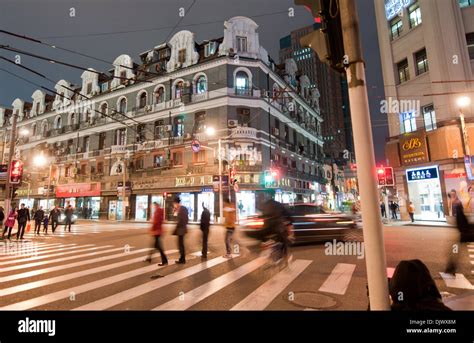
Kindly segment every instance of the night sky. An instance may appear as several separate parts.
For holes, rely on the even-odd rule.
[[[260,42],[274,59],[278,62],[279,39],[295,29],[312,24],[313,20],[309,12],[301,6],[295,6],[293,0],[197,0],[176,29],[172,30],[179,20],[178,11],[180,7],[189,8],[194,0],[0,0],[0,29],[30,36],[55,45],[112,62],[120,54],[129,54],[135,62],[139,61],[138,54],[162,43],[178,31],[184,29],[194,32],[198,42],[223,36],[223,24],[225,20],[237,15],[252,17],[259,26]],[[376,157],[378,163],[384,163],[384,142],[388,132],[386,118],[379,110],[380,102],[384,95],[377,36],[373,0],[358,0],[360,25],[364,56],[368,68],[367,75]],[[8,45],[34,53],[106,72],[111,69],[112,65],[74,54],[56,50],[31,42],[0,34],[0,44]],[[18,97],[31,102],[31,95],[37,87],[0,71],[0,106],[10,106],[14,99]],[[76,85],[80,85],[82,71],[42,61],[26,56],[22,56],[22,64],[39,72],[54,80],[66,79]],[[4,61],[0,61],[0,67],[48,88],[54,88],[54,84]],[[1,49],[0,56],[13,59],[15,54]],[[295,17],[288,17],[288,7],[295,7]],[[71,8],[75,8],[75,17],[70,16]]]

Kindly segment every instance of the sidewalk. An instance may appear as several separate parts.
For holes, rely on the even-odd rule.
[[[416,221],[412,223],[411,221],[403,221],[399,220],[393,221],[389,221],[385,219],[382,223],[386,226],[413,226],[444,227],[453,227],[455,226],[451,225],[444,221]]]

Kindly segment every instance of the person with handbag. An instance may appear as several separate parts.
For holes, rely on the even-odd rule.
[[[15,223],[17,216],[16,207],[13,207],[8,215],[6,220],[5,223],[5,227],[2,235],[2,239],[4,239],[5,234],[8,230],[8,235],[7,239],[11,240],[10,239],[11,235],[11,232],[15,224]]]
[[[176,197],[173,203],[175,208],[175,212],[177,213],[177,223],[176,228],[173,234],[178,236],[178,243],[180,255],[179,260],[176,261],[177,264],[186,264],[185,256],[185,252],[184,237],[187,232],[187,226],[189,218],[188,213],[187,207],[181,206],[179,197]]]
[[[24,233],[27,225],[30,221],[30,213],[27,207],[26,209],[24,203],[20,205],[20,209],[17,212],[18,230],[17,235],[17,239],[23,239]]]
[[[164,266],[168,264],[167,257],[162,246],[161,239],[162,229],[162,225],[164,217],[164,212],[162,208],[155,202],[153,202],[153,208],[154,206],[152,221],[152,225],[150,233],[154,238],[154,248],[160,252],[161,258],[161,263],[158,264],[158,266]],[[150,250],[150,253],[146,260],[146,261],[151,262],[152,258],[152,250]]]

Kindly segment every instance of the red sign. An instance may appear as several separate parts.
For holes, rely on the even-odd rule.
[[[56,185],[56,197],[60,198],[75,197],[81,197],[100,196],[101,192],[101,183],[85,183],[81,184]]]

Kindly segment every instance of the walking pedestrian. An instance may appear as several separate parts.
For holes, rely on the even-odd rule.
[[[40,233],[41,224],[43,223],[44,219],[44,211],[42,206],[40,206],[40,208],[36,211],[33,220],[34,218],[35,226],[35,235],[39,235]]]
[[[3,227],[3,222],[5,218],[4,210],[3,207],[0,206],[0,227]]]
[[[162,226],[164,218],[164,213],[163,209],[159,206],[157,202],[153,202],[153,210],[152,225],[150,233],[154,238],[154,248],[160,252],[161,258],[161,263],[158,264],[158,266],[164,266],[168,264],[168,260],[163,249],[161,241],[162,230]],[[146,260],[151,263],[152,257],[152,251],[151,249],[149,255]]]
[[[415,208],[412,202],[410,200],[408,208],[408,213],[410,217],[412,223],[414,222],[414,218]]]
[[[57,227],[59,223],[59,219],[61,212],[57,205],[50,211],[49,216],[49,220],[51,221],[52,227],[52,233],[54,234]]]
[[[9,213],[5,222],[5,227],[2,235],[2,239],[4,239],[5,234],[8,230],[8,235],[7,239],[11,240],[10,239],[12,230],[14,226],[17,215],[16,207],[14,206],[13,206]]]
[[[65,229],[65,232],[68,227],[68,231],[71,232],[71,229],[73,214],[74,211],[72,205],[69,204],[66,209],[65,212],[65,226],[64,231]]]
[[[178,236],[178,243],[180,255],[179,260],[176,261],[177,264],[186,264],[185,256],[185,252],[184,237],[187,231],[187,226],[189,218],[188,217],[188,211],[186,207],[180,205],[180,198],[175,198],[174,202],[173,202],[175,210],[177,214],[177,223],[176,228],[173,234]]]
[[[17,239],[23,239],[24,234],[27,223],[28,222],[29,223],[31,219],[30,218],[30,213],[28,209],[26,208],[24,203],[20,204],[20,208],[17,212],[18,230],[17,235]]]
[[[225,219],[226,234],[225,238],[226,252],[227,253],[223,256],[227,258],[232,258],[231,244],[233,240],[233,235],[235,230],[236,214],[236,209],[234,204],[230,202],[226,202],[223,211],[223,215]]]
[[[50,216],[45,215],[43,221],[44,228],[43,230],[46,235],[48,234],[49,217]]]
[[[205,206],[204,202],[203,201],[202,206],[203,210],[201,214],[200,228],[202,232],[202,254],[201,258],[203,259],[207,259],[208,245],[208,240],[210,224],[210,216],[211,218],[210,212]]]
[[[386,209],[385,204],[384,202],[380,202],[381,216],[385,218],[386,218]]]

